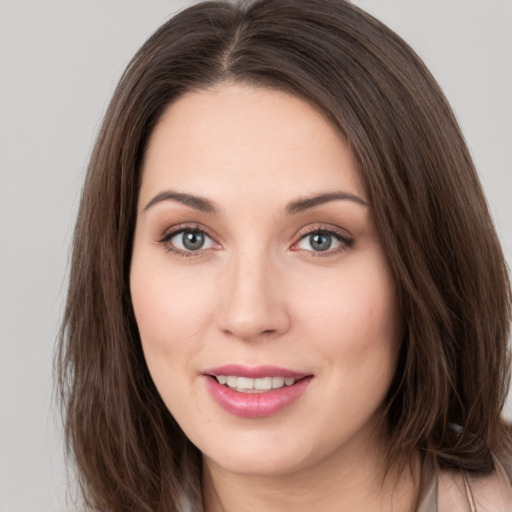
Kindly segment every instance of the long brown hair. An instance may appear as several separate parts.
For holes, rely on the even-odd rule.
[[[184,435],[161,400],[147,370],[130,301],[129,272],[142,158],[152,130],[166,107],[182,94],[228,81],[283,90],[311,102],[324,113],[350,147],[367,190],[376,223],[397,286],[405,330],[398,369],[386,402],[391,461],[415,450],[433,457],[441,467],[454,467],[485,474],[492,470],[491,452],[501,452],[511,437],[500,415],[508,389],[509,373],[508,335],[510,324],[510,287],[505,263],[471,158],[453,114],[437,84],[419,58],[395,33],[345,0],[255,0],[236,5],[225,2],[207,2],[188,8],[164,24],[142,47],[126,69],[108,109],[91,158],[76,225],[68,297],[56,362],[70,456],[74,457],[86,503],[105,512],[127,510],[179,510],[181,497],[187,496],[200,507],[200,454]]]

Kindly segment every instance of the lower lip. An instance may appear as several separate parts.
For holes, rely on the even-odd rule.
[[[216,379],[209,376],[205,376],[207,388],[215,402],[221,407],[228,412],[239,417],[250,418],[256,418],[272,416],[280,412],[289,406],[302,395],[311,381],[312,377],[306,377],[301,379],[291,386],[286,386],[272,391],[255,393],[244,393],[233,390],[219,383]]]

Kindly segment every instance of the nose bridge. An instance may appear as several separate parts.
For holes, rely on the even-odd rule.
[[[264,251],[240,250],[233,254],[226,270],[223,300],[219,318],[219,329],[246,341],[263,335],[267,336],[284,332],[288,328],[289,322],[285,299],[282,287],[277,263]]]

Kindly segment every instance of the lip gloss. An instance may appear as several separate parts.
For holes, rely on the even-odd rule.
[[[235,364],[205,371],[203,375],[207,389],[215,402],[226,411],[238,417],[251,418],[267,417],[277,414],[289,406],[302,395],[314,376],[299,373],[276,367],[264,366],[253,368],[243,367]],[[235,375],[239,377],[257,378],[275,376],[293,378],[297,379],[294,384],[271,390],[247,393],[238,391],[219,383],[215,377],[219,375]]]

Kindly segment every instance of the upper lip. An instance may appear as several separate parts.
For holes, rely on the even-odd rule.
[[[236,376],[250,378],[277,377],[292,378],[299,379],[312,374],[296,371],[285,368],[269,365],[253,366],[253,367],[236,364],[230,364],[205,370],[202,374],[213,376],[217,376],[221,375],[228,376]]]

